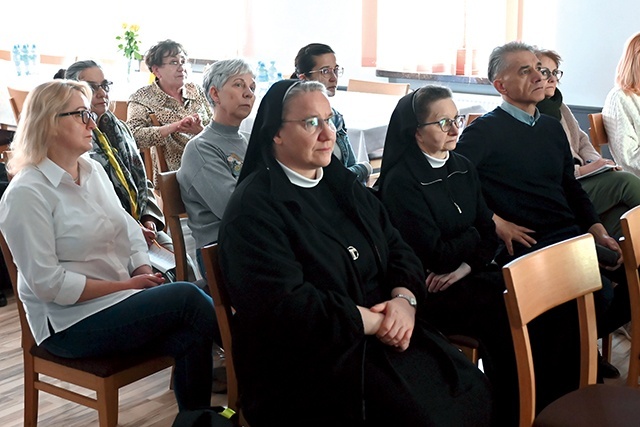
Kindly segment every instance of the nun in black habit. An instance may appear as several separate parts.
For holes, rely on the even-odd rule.
[[[377,183],[378,193],[389,214],[391,221],[422,262],[428,293],[422,316],[447,335],[458,334],[470,336],[480,340],[484,371],[492,382],[499,425],[516,425],[518,413],[518,386],[514,350],[503,295],[505,287],[500,268],[491,264],[498,242],[492,215],[484,200],[478,175],[473,165],[464,157],[454,152],[465,118],[460,115],[449,88],[433,85],[427,85],[401,98],[392,115],[386,138],[381,174]]]
[[[330,120],[331,108],[322,83],[286,80],[273,84],[260,104],[239,181],[225,212],[220,231],[220,263],[236,313],[233,320],[234,350],[241,404],[248,422],[253,426],[484,426],[490,424],[491,398],[486,377],[438,332],[417,320],[425,298],[423,270],[417,257],[391,224],[382,204],[331,154],[336,135]]]

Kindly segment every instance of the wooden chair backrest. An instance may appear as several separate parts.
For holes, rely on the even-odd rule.
[[[150,150],[150,159],[155,155],[155,162],[157,162],[154,166],[154,170],[157,170],[159,172],[165,172],[169,171],[168,165],[167,165],[164,151],[164,147],[160,146],[153,146]],[[154,126],[161,126],[161,124],[154,113],[150,113],[150,117],[151,121]]]
[[[624,213],[621,218],[621,225],[624,238],[621,245],[623,250],[624,264],[629,292],[631,311],[631,320],[632,324],[631,331],[632,337],[629,358],[629,369],[627,379],[627,385],[631,387],[638,388],[638,378],[640,375],[640,278],[639,274],[640,262],[640,205]]]
[[[407,83],[395,83],[371,81],[353,79],[349,79],[347,91],[361,92],[383,94],[404,96],[409,93],[410,85]]]
[[[128,115],[128,101],[111,101],[110,109],[117,118],[122,121],[126,122]]]
[[[181,281],[187,281],[189,273],[188,268],[186,245],[180,219],[182,217],[186,217],[187,213],[181,197],[180,187],[176,177],[176,170],[158,173],[158,184],[162,201],[162,206],[166,224],[168,228],[173,242],[176,265],[176,280]]]
[[[57,65],[64,65],[66,62],[66,57],[64,56],[41,54],[40,57],[40,63],[44,64]]]
[[[228,404],[230,408],[239,413],[238,398],[238,386],[233,359],[233,344],[231,326],[233,311],[224,279],[219,265],[217,244],[212,244],[202,248],[202,256],[206,271],[207,282],[214,302],[214,306],[225,353],[227,376],[227,388]]]
[[[483,115],[483,113],[469,113],[467,119],[466,124],[467,126],[471,124],[474,120]]]
[[[605,129],[603,121],[602,113],[594,113],[588,115],[590,126],[589,130],[591,142],[597,152],[601,154],[601,147],[608,144],[608,140]]]
[[[515,350],[519,382],[520,406],[520,426],[531,426],[535,415],[535,380],[531,346],[529,341],[528,326],[529,322],[550,309],[572,300],[577,300],[580,329],[580,352],[581,356],[580,387],[596,383],[597,363],[597,333],[593,293],[602,287],[593,237],[589,233],[557,243],[521,257],[502,267],[507,290],[504,294]]]
[[[21,346],[23,347],[23,351],[28,352],[35,344],[35,340],[30,330],[23,305],[19,298],[17,286],[18,280],[18,272],[11,252],[2,233],[0,233],[0,248],[2,252],[11,283],[14,294],[16,298],[21,330]]]
[[[9,94],[9,98],[12,110],[17,124],[26,98],[29,92],[25,90],[18,89],[13,87],[7,87],[8,92]]]

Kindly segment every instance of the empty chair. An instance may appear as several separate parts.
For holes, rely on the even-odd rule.
[[[606,146],[608,143],[606,132],[603,121],[602,113],[594,113],[588,115],[590,126],[589,130],[591,142],[595,149],[602,155],[601,148],[602,146]]]
[[[110,108],[114,115],[120,120],[124,122],[126,122],[127,118],[127,101],[111,101],[111,103]]]
[[[18,120],[19,122],[19,117],[23,107],[25,100],[27,96],[28,92],[27,90],[23,90],[12,87],[7,87],[9,95],[9,99],[14,116],[17,124]]]
[[[625,387],[596,384],[597,364],[597,332],[593,293],[602,287],[593,237],[588,233],[544,248],[517,259],[502,267],[506,284],[505,299],[512,333],[518,368],[520,403],[520,427],[539,426],[560,426],[564,427],[579,426],[636,426],[640,417],[640,391]],[[563,396],[550,404],[535,417],[535,376],[528,327],[531,321],[551,309],[571,300],[577,301],[580,330],[580,388]]]
[[[373,81],[369,81],[353,79],[349,79],[347,90],[350,91],[382,94],[403,96],[409,93],[410,85],[407,83],[393,83]]]
[[[28,323],[23,305],[18,295],[17,282],[18,273],[11,253],[1,233],[0,234],[0,244],[16,299],[21,329],[24,364],[24,426],[36,426],[38,419],[38,392],[43,391],[73,402],[98,410],[99,422],[100,427],[115,427],[118,423],[118,391],[122,387],[173,365],[173,358],[165,356],[158,356],[136,352],[116,357],[69,359],[56,356],[36,344]],[[44,375],[64,382],[80,386],[95,392],[96,397],[83,395],[70,390],[64,385],[57,385],[39,376]]]

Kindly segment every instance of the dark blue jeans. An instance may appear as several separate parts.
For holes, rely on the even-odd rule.
[[[175,357],[174,390],[179,410],[191,410],[210,406],[212,375],[212,348],[214,337],[219,335],[211,298],[192,283],[176,282],[144,290],[49,337],[41,345],[50,352],[62,357],[75,358],[103,356],[146,350],[156,350],[160,353]]]

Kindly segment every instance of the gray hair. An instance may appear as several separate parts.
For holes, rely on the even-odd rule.
[[[488,69],[488,78],[493,83],[497,76],[501,75],[508,66],[506,59],[507,54],[524,51],[528,51],[535,54],[535,49],[531,46],[525,43],[517,41],[513,41],[494,48],[489,58]]]
[[[79,74],[83,71],[87,69],[96,67],[101,68],[95,61],[91,60],[85,60],[81,61],[78,61],[69,66],[65,72],[65,78],[70,80],[74,80],[79,81]]]
[[[288,107],[288,105],[292,99],[301,94],[304,93],[319,91],[326,95],[327,95],[326,87],[322,83],[318,81],[301,80],[289,87],[289,89],[285,93],[283,99],[283,116]]]
[[[255,78],[252,68],[244,59],[232,59],[228,60],[221,60],[214,63],[204,71],[202,87],[211,106],[215,107],[215,103],[210,94],[210,89],[213,87],[220,90],[231,77],[240,74],[251,73],[254,78]]]

